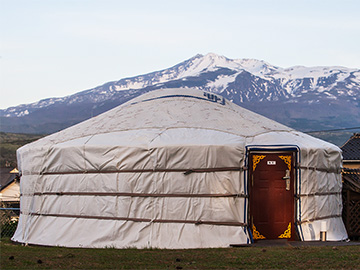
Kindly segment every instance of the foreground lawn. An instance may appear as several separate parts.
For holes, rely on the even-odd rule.
[[[264,247],[249,247],[214,249],[170,250],[154,249],[145,249],[141,250],[133,249],[75,249],[55,247],[44,247],[13,245],[9,239],[2,239],[0,244],[1,258],[0,269],[317,269],[360,269],[360,246],[316,247],[294,247],[288,246]]]

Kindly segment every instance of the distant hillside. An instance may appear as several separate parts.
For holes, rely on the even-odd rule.
[[[36,140],[44,136],[45,135],[24,134],[8,133],[0,132],[0,167],[6,167],[8,166],[13,167],[17,167],[16,154],[16,150],[20,147],[31,142]]]
[[[345,143],[354,133],[359,132],[360,132],[360,129],[354,129],[350,131],[345,131],[325,132],[312,132],[308,134],[310,135],[329,142],[334,144],[340,147],[345,144]]]

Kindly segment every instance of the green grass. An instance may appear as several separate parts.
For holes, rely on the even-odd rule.
[[[352,246],[300,247],[282,246],[266,247],[254,247],[203,249],[173,250],[155,249],[116,249],[112,248],[98,249],[88,249],[28,246],[15,245],[7,239],[2,239],[0,244],[1,252],[1,269],[346,269],[360,269],[360,246]]]

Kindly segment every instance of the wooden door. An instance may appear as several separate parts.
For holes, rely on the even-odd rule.
[[[263,239],[276,239],[281,238],[294,239],[294,158],[295,156],[293,152],[284,152],[282,153],[251,153],[249,157],[250,171],[250,220],[254,240]]]

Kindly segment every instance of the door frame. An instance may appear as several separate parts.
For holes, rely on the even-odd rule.
[[[292,222],[293,222],[293,226],[292,232],[294,232],[291,239],[303,239],[302,235],[301,228],[298,223],[301,219],[301,204],[300,197],[296,195],[301,193],[301,189],[300,180],[301,178],[299,166],[301,157],[300,152],[300,148],[296,145],[250,145],[246,147],[245,165],[248,169],[245,171],[244,184],[245,184],[244,188],[248,196],[247,199],[247,206],[245,206],[245,214],[248,232],[252,243],[254,243],[252,232],[251,216],[250,209],[250,180],[251,178],[249,165],[250,163],[250,154],[255,153],[253,152],[269,153],[273,154],[278,152],[280,153],[289,152],[293,153],[294,159],[294,169],[293,167],[294,175],[294,212],[293,210],[294,216]]]

